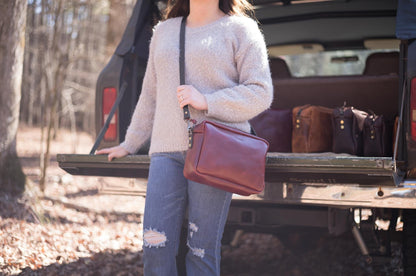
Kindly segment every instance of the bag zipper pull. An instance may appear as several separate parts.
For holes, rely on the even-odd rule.
[[[296,128],[300,128],[301,116],[302,111],[310,106],[310,104],[303,106],[298,110],[296,118]]]
[[[193,144],[193,135],[192,128],[188,127],[188,148],[191,149]]]

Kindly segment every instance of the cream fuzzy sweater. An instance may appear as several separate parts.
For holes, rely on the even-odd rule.
[[[273,89],[266,47],[263,36],[254,20],[246,17],[234,15],[227,15],[209,24],[199,27],[186,27],[185,54],[185,83],[193,86],[205,96],[208,106],[208,111],[199,111],[190,107],[191,118],[195,119],[200,122],[206,119],[223,123],[247,132],[250,132],[249,120],[269,107],[273,97]],[[179,37],[181,17],[177,17],[161,22],[156,26],[150,43],[149,58],[140,97],[126,134],[125,141],[120,145],[130,153],[134,153],[151,137],[151,143],[149,154],[163,152],[186,151],[188,146],[187,125],[183,119],[183,112],[179,105],[176,95],[176,89],[180,85],[179,74]]]

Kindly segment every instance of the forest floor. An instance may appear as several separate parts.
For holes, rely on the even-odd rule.
[[[144,181],[129,179],[94,177],[72,176],[59,169],[56,160],[56,153],[88,153],[93,141],[89,135],[79,132],[75,138],[69,131],[62,130],[57,133],[56,138],[52,143],[50,165],[48,171],[46,189],[43,195],[39,190],[39,177],[40,129],[21,126],[18,133],[17,149],[27,180],[26,192],[19,197],[0,192],[0,275],[143,275],[142,248],[142,226],[141,222],[144,205]],[[243,233],[240,238],[231,245],[224,245],[222,252],[221,274],[226,276],[277,275],[402,275],[401,249],[399,244],[392,243],[392,256],[370,265],[366,264],[351,234],[347,233],[338,237],[332,237],[325,233],[317,234],[294,231],[287,239],[278,239],[275,235],[265,234]]]

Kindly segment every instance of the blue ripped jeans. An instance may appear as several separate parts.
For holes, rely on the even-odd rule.
[[[186,270],[188,276],[213,275],[220,275],[220,262],[221,240],[231,200],[232,194],[212,187],[187,180],[183,175],[183,171],[185,156],[185,152],[176,152],[172,153],[158,153],[152,154],[148,181],[143,228],[144,276],[155,275],[159,276],[170,275],[177,275],[176,264],[176,256],[178,252],[180,235],[182,223],[185,216],[186,208],[188,208],[188,230],[187,245],[189,249],[186,259]]]

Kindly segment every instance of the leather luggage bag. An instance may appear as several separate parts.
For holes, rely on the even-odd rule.
[[[370,114],[364,119],[363,136],[363,155],[370,157],[372,156],[377,157],[389,156],[391,153],[390,147],[391,143],[390,138],[390,131],[387,130],[387,125],[383,115]]]
[[[258,136],[265,139],[269,142],[269,152],[291,152],[292,130],[292,109],[270,109],[263,112],[254,118],[250,120],[250,122],[257,135]]]
[[[195,122],[191,119],[188,106],[183,107],[184,120],[188,122],[189,144],[189,148],[186,155],[183,173],[186,178],[192,181],[242,195],[256,194],[262,192],[264,187],[266,156],[269,145],[267,141],[261,138],[227,126],[214,122],[208,121],[204,121],[199,124],[192,126]],[[185,60],[185,31],[186,17],[183,17],[181,25],[180,36],[180,53],[179,57],[180,77],[180,84],[185,84],[185,72],[184,68]]]
[[[212,186],[223,190],[242,195],[256,194],[262,192],[264,187],[266,155],[268,148],[268,143],[263,139],[238,130],[224,125],[209,121],[205,121],[193,127],[192,134],[192,146],[188,151],[186,157],[184,171],[184,176],[188,179],[200,183]]]
[[[332,113],[332,109],[323,106],[306,105],[293,108],[293,116],[292,145],[292,152],[299,153],[328,152],[332,150],[332,124],[331,120]]]
[[[362,136],[364,121],[368,114],[366,112],[350,107],[342,106],[344,107],[337,108],[333,110],[333,153],[345,153],[355,155],[363,155],[363,141]]]

